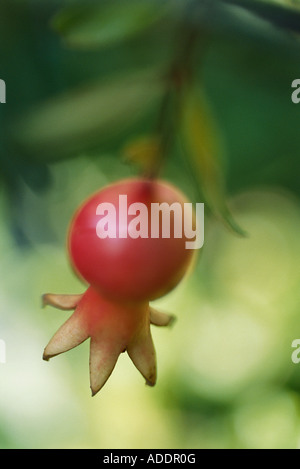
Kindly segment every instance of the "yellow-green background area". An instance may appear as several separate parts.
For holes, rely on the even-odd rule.
[[[74,2],[42,2],[9,0],[0,4],[0,76],[7,84],[7,104],[0,104],[0,338],[6,342],[6,364],[0,364],[0,448],[298,448],[300,444],[300,366],[291,362],[292,341],[300,337],[300,131],[300,107],[291,102],[291,81],[300,77],[300,45],[297,31],[280,29],[248,11],[235,7],[196,27],[209,30],[209,40],[204,53],[197,51],[194,61],[226,146],[227,199],[236,222],[249,233],[244,239],[228,231],[222,222],[207,211],[205,217],[205,243],[195,268],[174,291],[152,305],[178,316],[172,329],[152,328],[158,362],[158,382],[154,388],[148,388],[126,354],[122,354],[112,375],[101,392],[92,398],[90,394],[88,368],[88,342],[48,362],[42,360],[43,347],[70,313],[40,306],[43,292],[81,293],[85,288],[71,271],[65,247],[67,228],[73,212],[85,197],[105,184],[139,172],[121,156],[123,144],[154,129],[160,96],[148,83],[139,90],[139,99],[132,104],[125,75],[168,65],[180,40],[176,32],[179,1],[168,2],[172,12],[132,35],[128,34],[136,23],[130,19],[134,12],[133,1],[126,0],[122,13],[110,11],[103,25],[101,12],[92,24],[66,27],[66,36],[75,34],[75,45],[53,26],[53,17],[61,8]],[[195,202],[199,201],[197,182],[185,159],[175,147],[169,154],[162,176],[177,185]],[[88,113],[95,98],[90,88],[104,80],[108,82],[93,116]],[[267,2],[274,5],[297,9],[297,2]],[[58,96],[73,92],[75,98],[57,103]],[[186,24],[192,28],[193,16],[186,15]],[[87,90],[89,102],[82,98],[82,87]],[[116,118],[112,108],[120,111]]]

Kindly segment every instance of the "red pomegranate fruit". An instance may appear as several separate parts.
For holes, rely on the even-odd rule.
[[[137,368],[146,380],[146,384],[153,386],[156,382],[156,356],[149,325],[168,326],[175,317],[155,310],[148,303],[171,291],[183,278],[191,264],[195,251],[187,248],[195,222],[195,218],[190,204],[183,194],[174,186],[164,181],[139,178],[119,181],[103,188],[87,199],[77,210],[71,222],[68,237],[68,248],[71,264],[75,272],[87,285],[85,293],[78,295],[57,295],[48,293],[43,296],[43,303],[65,310],[74,310],[73,314],[59,329],[45,348],[43,358],[47,360],[77,346],[90,337],[90,384],[93,396],[99,391],[108,379],[121,353],[126,351]],[[189,209],[189,218],[184,216]],[[187,220],[191,226],[186,226]]]

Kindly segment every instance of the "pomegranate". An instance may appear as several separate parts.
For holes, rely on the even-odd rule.
[[[195,223],[194,213],[190,219],[191,227],[184,226],[188,218],[181,216],[186,208],[191,206],[183,194],[174,186],[164,181],[138,178],[123,180],[105,187],[88,198],[77,210],[71,222],[68,237],[68,250],[72,267],[77,275],[87,284],[87,290],[81,295],[59,295],[47,293],[43,297],[43,303],[65,310],[75,311],[54,335],[44,350],[43,358],[46,360],[71,349],[90,338],[90,385],[93,396],[101,389],[111,374],[120,354],[126,351],[136,367],[151,387],[156,383],[156,356],[149,325],[166,326],[172,323],[174,316],[153,309],[148,303],[168,293],[182,280],[190,265],[195,251],[186,248],[186,244],[194,232],[192,228]]]

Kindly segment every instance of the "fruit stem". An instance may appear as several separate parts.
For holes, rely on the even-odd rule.
[[[188,4],[186,9],[183,13],[183,18],[180,23],[179,30],[175,36],[180,38],[175,52],[175,56],[171,62],[165,76],[165,92],[161,102],[155,134],[158,135],[159,143],[159,147],[158,158],[153,159],[153,165],[144,176],[150,179],[154,179],[158,178],[166,161],[168,155],[176,137],[181,119],[181,110],[184,91],[190,84],[193,79],[194,73],[194,53],[200,36],[202,40],[201,45],[201,56],[206,49],[206,36],[207,31],[200,28],[197,20],[199,16],[207,15],[209,4],[202,5],[197,1],[193,1]]]

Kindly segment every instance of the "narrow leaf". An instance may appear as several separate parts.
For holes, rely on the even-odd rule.
[[[227,200],[225,178],[225,172],[223,163],[224,159],[224,152],[219,132],[207,102],[205,96],[192,88],[186,92],[183,104],[182,125],[182,131],[184,144],[187,156],[192,166],[195,170],[195,175],[199,181],[200,187],[206,202],[213,213],[223,221],[228,228],[243,237],[245,233],[234,220],[227,205]]]
[[[160,71],[156,69],[132,73],[82,88],[54,98],[49,101],[43,103],[37,108],[20,117],[18,121],[13,124],[11,131],[14,139],[21,148],[32,157],[40,160],[51,161],[77,154],[83,151],[88,150],[119,135],[140,119],[156,101],[161,95],[163,86],[160,77]]]
[[[222,2],[244,8],[277,26],[286,29],[296,32],[300,32],[300,5],[298,1],[283,1],[279,3],[273,0],[270,1],[266,0],[221,0]]]
[[[125,0],[111,0],[108,2],[103,2],[99,4],[85,4],[72,6],[64,8],[53,18],[52,25],[54,29],[61,35],[68,46],[79,49],[99,48],[120,42],[137,35],[150,27],[163,17],[168,9],[169,3],[164,0]]]

